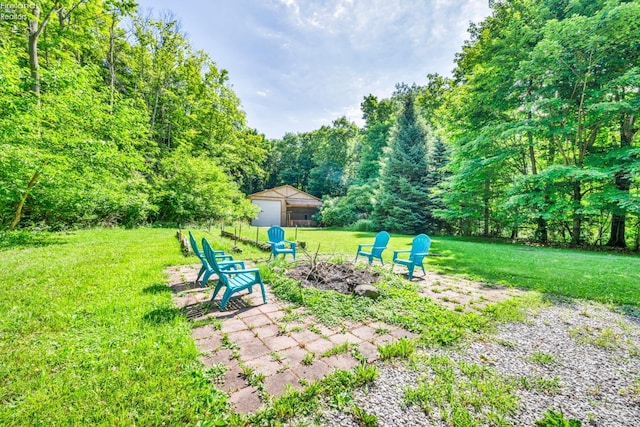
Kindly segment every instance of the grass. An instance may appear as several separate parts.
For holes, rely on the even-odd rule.
[[[175,307],[163,271],[167,266],[196,263],[196,259],[182,257],[171,229],[146,229],[131,230],[101,229],[62,233],[0,233],[0,354],[0,417],[3,425],[198,425],[237,425],[247,420],[231,412],[227,396],[218,390],[215,383],[225,374],[221,365],[204,370],[190,332],[193,327]],[[427,269],[528,289],[619,304],[640,305],[640,257],[529,247],[447,238],[435,238],[431,251],[441,256],[427,258]],[[381,273],[380,296],[376,301],[308,288],[303,289],[272,269],[287,264],[280,261],[261,266],[265,280],[279,297],[305,307],[326,325],[339,324],[345,320],[358,321],[379,320],[420,334],[416,345],[448,345],[456,342],[470,332],[483,332],[499,321],[519,319],[521,306],[541,303],[536,297],[490,305],[483,314],[450,311],[417,294],[417,285],[388,272],[388,267],[375,267]],[[350,391],[375,379],[376,371],[360,366],[350,373],[338,374],[277,399],[263,411],[249,419],[258,425],[300,414],[313,413],[318,404],[318,396],[327,396],[335,407],[350,408]],[[472,400],[496,424],[513,405],[508,396],[512,387],[528,387],[551,394],[557,390],[556,379],[527,378],[516,385],[503,383],[491,373],[464,366],[447,367],[434,361],[431,370],[441,369],[440,382],[452,372],[469,380],[467,384],[448,381],[462,401]],[[375,233],[309,229],[299,229],[297,240],[305,241],[310,251],[334,254],[336,259],[350,260],[358,244],[372,242]],[[618,345],[618,336],[612,331],[575,330],[574,337],[607,348]],[[446,409],[449,422],[463,424],[474,411],[456,404],[451,396],[439,401]],[[235,242],[219,238],[216,229],[196,231],[197,238],[207,237],[217,249],[229,251]],[[245,244],[237,243],[242,252],[236,258],[266,261],[269,254]],[[440,393],[435,383],[426,382],[412,398],[414,403],[424,406],[429,394]],[[385,257],[389,262],[393,249],[408,249],[412,236],[393,235]],[[399,357],[411,357],[413,346],[388,348]],[[364,425],[376,422],[364,412],[357,415]],[[542,353],[531,360],[543,364],[553,361]],[[251,375],[252,381],[259,386],[265,378]],[[244,227],[243,233],[255,235],[255,228]],[[225,345],[237,352],[233,342],[226,338]],[[287,229],[287,238],[294,239],[295,230]],[[293,311],[286,320],[295,321],[297,314]],[[494,384],[502,384],[502,391],[494,391]]]
[[[444,356],[426,356],[419,363],[421,372],[426,372],[418,383],[416,387],[405,389],[404,400],[406,404],[419,406],[428,416],[435,420],[439,418],[444,424],[458,426],[509,425],[505,418],[517,408],[518,399],[515,394],[517,389],[515,383],[500,376],[489,367],[462,362],[456,363]]]
[[[593,252],[581,250],[546,248],[504,243],[486,239],[466,239],[451,237],[434,237],[430,252],[439,256],[427,257],[427,269],[447,274],[461,275],[473,279],[575,298],[581,298],[622,305],[640,306],[640,256]],[[302,229],[286,228],[286,239],[295,239],[305,242],[309,252],[314,253],[320,244],[320,252],[345,256],[348,261],[354,257],[358,244],[373,242],[375,232],[361,232],[327,229]],[[387,250],[382,254],[388,264],[392,257],[393,250],[410,249],[412,236],[392,234]],[[242,229],[242,234],[255,239],[257,229],[259,241],[267,241],[266,232],[268,227],[250,227],[245,225]]]
[[[208,417],[223,420],[230,418],[226,396],[214,387],[210,379],[218,373],[205,370],[198,360],[198,352],[190,335],[190,326],[174,305],[163,272],[165,266],[194,262],[180,254],[173,230],[159,229],[134,230],[89,230],[48,236],[47,244],[25,245],[3,251],[0,260],[0,376],[0,417],[3,425],[131,425],[194,424]]]

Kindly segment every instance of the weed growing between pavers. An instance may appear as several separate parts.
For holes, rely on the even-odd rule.
[[[418,284],[405,280],[383,268],[375,268],[380,277],[376,285],[380,293],[379,297],[374,300],[332,291],[323,291],[312,287],[302,288],[299,282],[284,276],[280,267],[275,271],[269,266],[263,266],[262,273],[264,278],[270,285],[277,297],[288,302],[305,307],[320,322],[328,326],[342,325],[345,321],[360,322],[370,322],[375,320],[402,327],[407,330],[420,334],[420,342],[424,345],[449,345],[459,341],[471,332],[479,332],[489,330],[496,322],[522,320],[522,309],[524,302],[528,306],[540,304],[536,297],[529,296],[505,301],[487,307],[482,314],[456,312],[447,309],[418,294],[420,288]]]

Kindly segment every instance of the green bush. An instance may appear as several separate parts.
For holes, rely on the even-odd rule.
[[[359,231],[363,232],[376,231],[375,225],[372,220],[366,219],[360,219],[347,228],[352,231]]]

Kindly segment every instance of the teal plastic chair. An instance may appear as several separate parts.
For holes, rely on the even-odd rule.
[[[379,259],[384,266],[384,263],[382,257],[382,252],[385,250],[390,239],[389,233],[385,231],[380,231],[376,236],[373,244],[360,244],[358,247],[356,257],[354,262],[357,262],[358,257],[361,256],[367,257],[370,265],[374,258]],[[370,252],[367,252],[362,249],[368,248],[371,247]]]
[[[247,269],[243,261],[231,261],[226,263],[226,266],[221,267],[208,241],[203,237],[202,242],[204,253],[206,258],[218,276],[219,280],[214,290],[211,300],[212,303],[223,286],[225,289],[219,307],[221,311],[225,308],[229,300],[234,293],[247,289],[251,293],[255,284],[260,286],[264,303],[267,303],[264,285],[258,269]]]
[[[428,255],[428,251],[431,244],[431,240],[426,234],[420,234],[413,239],[411,250],[395,250],[393,256],[393,264],[405,265],[408,269],[408,277],[410,281],[412,279],[414,270],[416,266],[421,267],[424,274],[426,274],[423,263],[424,257]],[[403,253],[409,253],[408,259],[401,259],[397,257]]]
[[[204,253],[199,249],[196,241],[191,231],[189,231],[189,239],[191,248],[196,255],[202,263],[200,270],[196,279],[196,284],[202,276],[201,286],[205,287],[208,280],[215,272],[206,258]],[[228,262],[233,260],[233,256],[224,254],[224,251],[218,250],[212,250],[215,257],[221,262],[223,266],[228,264]]]
[[[294,261],[296,257],[296,243],[292,241],[285,240],[285,232],[283,228],[279,226],[274,225],[267,231],[269,242],[268,242],[271,246],[271,255],[275,259],[279,254],[283,254],[283,257],[286,257],[286,254],[292,254]],[[287,249],[287,243],[289,246]]]

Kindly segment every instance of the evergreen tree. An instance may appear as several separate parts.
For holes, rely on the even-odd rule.
[[[446,204],[441,195],[441,185],[450,174],[445,168],[449,162],[449,158],[446,145],[439,136],[435,136],[432,143],[432,147],[428,157],[427,186],[431,199],[431,209],[433,213],[446,208]],[[445,230],[450,231],[447,221],[436,217],[432,219],[432,225],[429,229],[440,231]]]
[[[430,200],[428,192],[427,161],[427,142],[428,132],[423,120],[417,113],[415,106],[415,90],[406,90],[398,96],[402,108],[390,137],[389,145],[380,176],[380,187],[373,213],[373,220],[378,228],[408,234],[415,234],[427,231],[430,227],[432,218]]]

